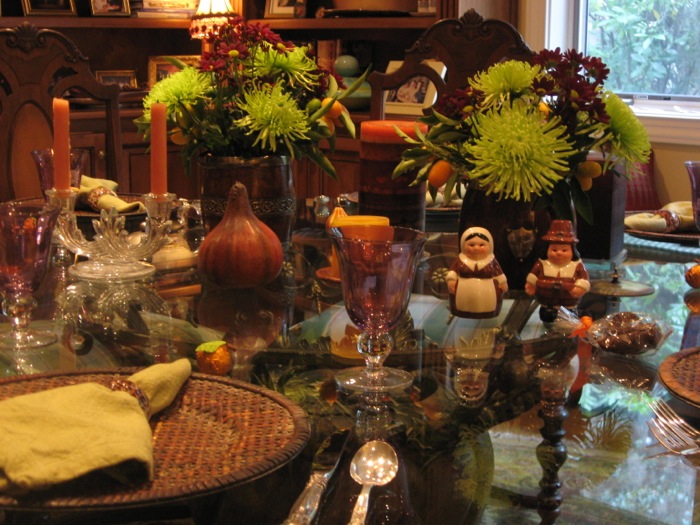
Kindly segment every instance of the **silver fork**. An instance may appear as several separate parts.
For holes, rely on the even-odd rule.
[[[700,441],[700,431],[699,431],[690,425],[680,416],[675,412],[667,402],[662,399],[655,399],[650,402],[649,405],[656,415],[665,419],[671,424],[676,425],[687,435],[695,441]]]
[[[700,446],[693,439],[683,432],[677,427],[672,425],[666,420],[657,417],[646,422],[652,433],[657,439],[661,445],[671,452],[681,455],[687,455],[700,453]]]

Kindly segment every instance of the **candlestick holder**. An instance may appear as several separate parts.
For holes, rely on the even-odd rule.
[[[145,231],[138,234],[130,234],[125,228],[125,217],[117,213],[116,209],[102,210],[99,219],[92,220],[95,233],[93,240],[87,240],[78,226],[74,210],[78,191],[73,189],[59,190],[55,188],[47,191],[50,202],[61,207],[61,213],[56,227],[60,241],[72,252],[89,260],[73,264],[69,269],[69,276],[92,281],[132,281],[147,278],[155,273],[155,266],[145,261],[168,242],[168,235],[171,226],[170,215],[175,197],[172,193],[155,194],[149,193],[143,196],[147,214],[145,222]]]

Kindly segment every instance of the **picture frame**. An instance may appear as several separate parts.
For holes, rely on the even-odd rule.
[[[131,16],[130,4],[129,0],[90,0],[91,12],[93,16]]]
[[[56,15],[61,16],[77,16],[76,6],[74,0],[22,0],[22,5],[24,16],[52,16]]]
[[[290,18],[294,17],[295,4],[295,0],[266,0],[266,4],[264,16],[266,18]]]
[[[437,96],[437,92],[434,84],[425,75],[419,75],[410,78],[403,85],[396,89],[388,90],[384,93],[385,101],[385,114],[408,115],[422,116],[424,109],[430,107],[435,103]],[[424,62],[436,71],[443,79],[446,72],[446,68],[443,63],[437,60],[425,60]],[[390,73],[400,68],[403,61],[390,61],[385,72]]]
[[[118,84],[123,89],[126,87],[138,87],[135,71],[133,70],[98,70],[94,72],[97,80],[106,84]]]
[[[201,57],[200,55],[182,55],[180,56],[150,56],[148,59],[148,85],[151,87],[164,78],[178,71],[177,67],[167,60],[173,58],[174,58],[187,64],[197,66]]]

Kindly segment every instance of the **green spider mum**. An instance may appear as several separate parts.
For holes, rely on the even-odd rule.
[[[269,49],[264,52],[260,52],[255,55],[255,62],[256,76],[268,76],[272,78],[282,75],[287,79],[287,83],[290,88],[300,87],[311,92],[319,81],[319,73],[318,66],[313,59],[309,57],[307,47],[296,47],[291,50],[281,53],[274,49]]]
[[[245,134],[256,136],[252,146],[276,152],[279,145],[282,141],[293,157],[294,151],[293,144],[298,141],[308,140],[309,126],[306,113],[298,107],[291,94],[286,92],[282,83],[278,83],[274,85],[264,84],[258,89],[246,91],[238,107],[247,115],[234,121],[233,124],[243,129]]]
[[[150,123],[150,108],[153,103],[166,103],[168,115],[172,113],[182,106],[193,105],[199,101],[207,98],[213,88],[213,84],[211,75],[204,73],[193,67],[186,67],[163,79],[155,84],[143,101],[145,111],[144,116]]]
[[[522,61],[511,60],[494,65],[486,71],[477,75],[468,81],[473,89],[484,92],[483,108],[488,108],[501,102],[516,99],[528,95],[532,92],[532,84],[541,72],[541,68]]]
[[[609,128],[610,138],[609,146],[612,156],[625,161],[633,168],[636,163],[647,163],[651,148],[647,131],[627,104],[618,96],[606,90],[603,97],[605,104],[605,109],[610,118]]]
[[[474,167],[469,172],[469,178],[475,180],[490,193],[496,193],[502,197],[528,201],[532,195],[540,195],[550,193],[555,183],[562,179],[568,168],[567,160],[575,152],[566,138],[566,130],[557,117],[547,121],[537,109],[521,104],[515,104],[479,114],[475,119],[477,137],[473,143],[464,144],[464,152],[470,157]]]

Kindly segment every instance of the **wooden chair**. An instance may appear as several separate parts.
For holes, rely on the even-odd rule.
[[[371,88],[370,119],[379,120],[385,118],[385,91],[393,89],[397,89],[411,78],[420,75],[426,76],[435,85],[438,97],[455,89],[465,86],[469,77],[502,60],[511,59],[529,60],[534,54],[527,45],[518,31],[510,24],[502,20],[485,19],[474,10],[470,9],[458,19],[444,19],[437,22],[427,29],[406,52],[403,62],[400,68],[391,73],[372,72],[368,78]],[[422,62],[427,59],[437,59],[445,65],[446,74],[444,79],[431,67]]]
[[[39,28],[25,21],[18,27],[0,29],[0,201],[21,198],[41,196],[38,172],[30,153],[34,149],[51,147],[53,132],[52,102],[54,97],[61,98],[69,92],[74,96],[85,97],[104,103],[106,118],[105,128],[107,173],[110,179],[120,181],[122,160],[122,142],[119,118],[119,86],[114,84],[103,84],[97,80],[90,69],[88,61],[71,41],[58,31]]]

